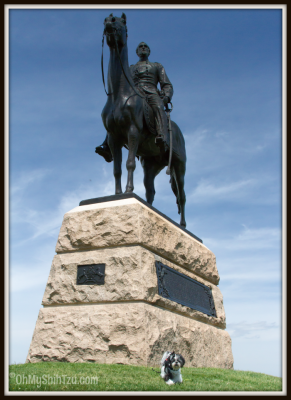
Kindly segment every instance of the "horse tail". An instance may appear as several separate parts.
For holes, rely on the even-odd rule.
[[[186,155],[185,140],[181,131],[178,125],[173,121],[171,121],[173,138],[173,156],[177,159],[183,162],[186,162]]]
[[[172,190],[176,197],[176,201],[178,208],[178,214],[182,213],[181,212],[180,201],[179,190],[178,185],[176,179],[176,175],[174,167],[171,167],[170,179],[169,183],[170,182]]]
[[[173,121],[171,121],[173,136],[173,156],[170,174],[170,182],[172,190],[176,197],[176,201],[178,208],[178,212],[180,215],[182,206],[181,203],[179,189],[179,185],[178,185],[176,172],[175,168],[179,168],[180,165],[184,165],[185,168],[186,160],[186,156],[185,141],[182,133],[178,125]]]

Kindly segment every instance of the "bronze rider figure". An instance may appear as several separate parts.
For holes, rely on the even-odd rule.
[[[154,62],[150,62],[148,58],[150,54],[150,48],[145,42],[141,42],[138,46],[136,50],[139,60],[136,64],[130,66],[130,71],[136,88],[140,90],[142,95],[146,97],[146,100],[153,110],[157,135],[155,142],[158,146],[163,146],[166,151],[169,147],[169,134],[167,124],[167,118],[164,110],[164,106],[171,101],[173,94],[173,87],[166,73],[164,68],[160,63]],[[107,162],[111,162],[113,160],[106,136],[105,140],[100,146],[96,147],[95,152],[104,157]],[[161,91],[157,87],[158,83],[160,83]]]

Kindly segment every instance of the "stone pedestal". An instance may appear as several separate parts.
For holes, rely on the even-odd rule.
[[[65,214],[59,235],[56,250],[42,303],[26,362],[53,361],[111,363],[157,366],[165,350],[174,350],[182,354],[186,360],[186,366],[226,368],[233,368],[233,360],[230,335],[225,331],[225,316],[222,296],[218,286],[219,278],[214,254],[193,235],[147,204],[137,196],[133,194],[100,199],[97,203],[79,206]],[[178,275],[190,284],[204,289],[209,295],[211,313],[200,307],[172,300],[157,271],[157,265],[166,265]]]

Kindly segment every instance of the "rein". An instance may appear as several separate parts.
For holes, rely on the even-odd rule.
[[[140,92],[139,94],[135,88],[131,83],[126,74],[124,70],[122,62],[118,48],[118,46],[115,34],[113,32],[115,43],[116,52],[117,52],[121,67],[124,75],[127,81],[132,88],[136,94],[142,98],[144,98],[145,97],[140,94]]]
[[[111,95],[112,94],[114,93],[107,93],[105,84],[104,75],[103,60],[103,54],[104,42],[104,38],[105,32],[103,32],[102,45],[102,52],[101,61],[102,77],[103,83],[105,92],[107,96]]]
[[[168,120],[168,128],[170,140],[169,159],[168,166],[166,172],[167,176],[171,174],[171,164],[173,149],[173,135],[172,131],[171,124],[170,114],[173,109],[173,106],[171,102],[170,101],[171,107],[171,109],[170,110],[167,103],[166,106],[166,112]]]
[[[108,96],[114,93],[110,93],[108,94],[106,90],[104,77],[103,58],[104,38],[107,34],[110,36],[112,35],[114,36],[115,46],[116,51],[119,59],[122,70],[123,73],[127,81],[135,93],[134,95],[128,96],[131,97],[135,95],[137,95],[142,98],[146,98],[139,93],[137,91],[128,78],[126,73],[125,73],[120,55],[118,48],[117,40],[115,35],[115,31],[112,32],[112,33],[105,33],[105,29],[103,33],[102,44],[102,55],[101,59],[102,75],[103,83],[105,91],[107,95]],[[127,102],[127,101],[129,98],[125,101]]]

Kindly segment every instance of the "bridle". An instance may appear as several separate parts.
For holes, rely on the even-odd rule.
[[[102,53],[101,60],[102,78],[105,92],[108,96],[114,94],[112,93],[107,93],[105,83],[104,77],[103,58],[104,40],[105,36],[113,36],[114,38],[115,45],[115,49],[117,53],[123,73],[127,81],[133,90],[136,93],[128,97],[131,97],[137,95],[142,98],[146,98],[139,93],[137,91],[130,81],[125,71],[124,70],[118,47],[116,36],[116,34],[121,32],[121,28],[113,28],[113,32],[112,33],[104,31],[103,30],[102,45]]]

